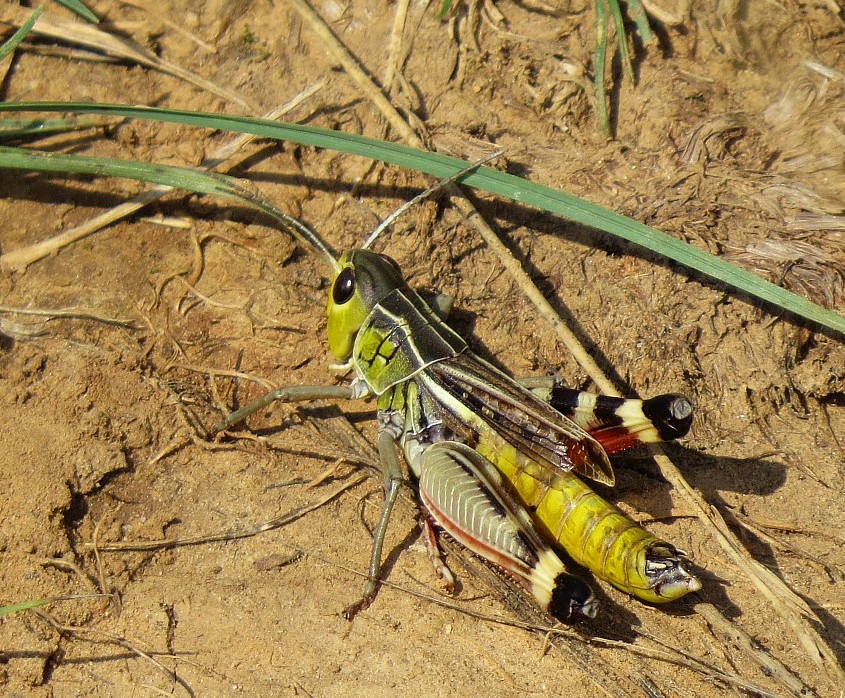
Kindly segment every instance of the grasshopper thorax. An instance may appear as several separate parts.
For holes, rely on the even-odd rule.
[[[339,271],[332,284],[327,307],[329,345],[334,356],[345,365],[354,369],[358,379],[375,395],[381,395],[391,388],[411,378],[433,364],[458,355],[466,349],[466,342],[445,324],[421,297],[407,285],[396,262],[386,256],[360,249],[343,254],[339,262]]]
[[[394,290],[408,287],[394,259],[363,249],[344,252],[339,261],[340,268],[331,285],[327,306],[329,346],[335,358],[342,362],[348,361],[352,354],[356,336],[373,309]]]

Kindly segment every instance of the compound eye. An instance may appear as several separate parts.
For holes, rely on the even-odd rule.
[[[355,289],[355,272],[353,267],[345,267],[338,275],[334,283],[332,291],[332,296],[333,302],[337,305],[341,305],[347,303],[353,296]]]

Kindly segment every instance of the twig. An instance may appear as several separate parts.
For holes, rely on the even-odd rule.
[[[101,636],[108,641],[118,645],[141,658],[145,659],[155,667],[181,686],[191,698],[195,698],[196,694],[188,682],[179,676],[175,671],[171,671],[155,658],[153,654],[179,659],[177,656],[167,653],[149,653],[142,650],[133,642],[122,636],[97,629],[77,626],[69,626],[61,624],[49,614],[39,609],[32,609],[35,613],[53,627],[58,633],[70,635],[91,642],[95,641],[82,636],[86,633]]]
[[[164,539],[156,541],[131,541],[108,543],[99,546],[99,550],[103,552],[134,551],[152,551],[252,537],[261,533],[282,527],[329,503],[346,491],[353,488],[367,480],[368,476],[361,476],[349,482],[344,483],[326,494],[314,503],[293,509],[278,517],[249,527],[224,530],[220,532],[173,539]]]
[[[49,320],[61,318],[87,320],[98,322],[109,325],[113,325],[133,330],[140,330],[141,326],[130,320],[118,319],[100,315],[88,310],[73,308],[52,309],[48,308],[29,308],[0,305],[0,313],[45,317]]]

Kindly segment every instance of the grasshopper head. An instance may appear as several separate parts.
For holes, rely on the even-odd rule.
[[[392,258],[362,249],[343,253],[339,261],[340,268],[331,285],[327,306],[329,347],[337,360],[344,362],[349,359],[352,353],[356,335],[373,308],[393,290],[407,286],[397,263]]]

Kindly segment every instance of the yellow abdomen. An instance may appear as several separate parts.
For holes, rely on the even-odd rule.
[[[493,448],[480,443],[477,450],[492,461],[511,483],[522,500],[532,513],[538,526],[564,549],[572,559],[612,585],[647,602],[666,602],[701,588],[700,581],[685,570],[683,553],[641,527],[595,492],[573,473],[550,473],[502,441]]]

